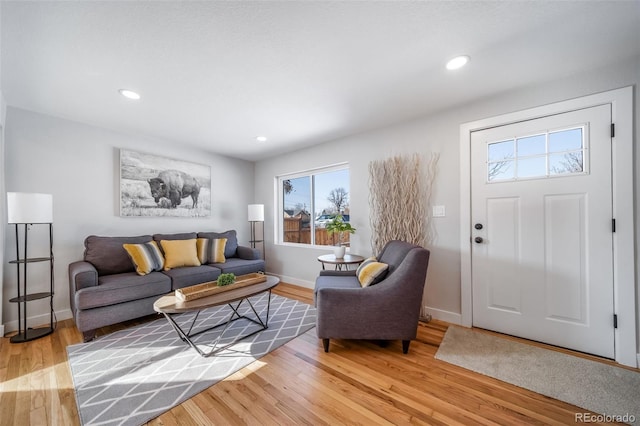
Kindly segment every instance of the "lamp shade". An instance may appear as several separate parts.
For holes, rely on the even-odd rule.
[[[252,204],[248,205],[248,221],[252,222],[254,221],[258,221],[263,222],[264,220],[264,205],[262,204]]]
[[[15,224],[53,223],[53,215],[52,194],[31,193],[7,192],[7,201],[8,223]]]

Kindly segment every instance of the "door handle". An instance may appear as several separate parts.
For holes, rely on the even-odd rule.
[[[483,238],[481,237],[476,237],[474,240],[475,242],[479,244],[483,242]]]

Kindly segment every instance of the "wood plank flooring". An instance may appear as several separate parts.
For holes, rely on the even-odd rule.
[[[448,327],[448,323],[433,321],[427,324],[420,323],[417,340],[412,342],[409,353],[403,356],[400,342],[392,342],[384,349],[374,342],[337,340],[331,342],[331,352],[326,355],[313,329],[148,423],[152,425],[328,425],[351,424],[410,425],[542,424],[549,425],[575,424],[575,413],[585,412],[579,408],[434,359],[438,347]],[[8,338],[0,338],[0,425],[80,425],[65,346],[81,342],[81,336],[71,319],[60,322],[52,335],[28,343],[10,344]],[[273,292],[307,303],[312,303],[312,290],[282,283]],[[152,317],[100,329],[98,335],[108,333],[156,318]]]

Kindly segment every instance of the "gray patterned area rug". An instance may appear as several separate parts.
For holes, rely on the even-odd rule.
[[[526,344],[461,327],[450,326],[434,358],[519,386],[600,414],[599,417],[588,417],[596,421],[618,421],[637,425],[640,420],[640,373],[635,371]],[[588,413],[576,413],[576,421],[585,422]]]
[[[316,314],[312,306],[272,294],[268,328],[250,337],[243,339],[211,357],[204,358],[181,340],[165,318],[161,317],[152,322],[116,332],[99,338],[91,342],[69,346],[67,350],[81,423],[85,425],[140,425],[156,417],[253,362],[259,358],[315,326]],[[230,307],[224,306],[201,311],[194,332],[227,320],[231,312]],[[250,333],[260,327],[250,321],[242,319],[234,322],[224,333],[221,343],[232,342],[237,335]],[[208,352],[215,337],[220,333],[221,328],[197,336],[194,340],[201,349]],[[266,314],[268,292],[250,298],[261,319]],[[187,313],[174,317],[181,326],[189,324],[194,314]],[[239,313],[252,317],[248,304],[242,303]]]

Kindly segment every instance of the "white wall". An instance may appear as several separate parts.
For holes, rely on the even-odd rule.
[[[5,240],[4,232],[4,228],[1,224],[5,223],[5,202],[4,193],[5,169],[3,166],[0,172],[0,194],[3,194],[0,198],[0,277],[3,276],[4,265],[5,261],[4,252],[4,246],[1,242]],[[2,90],[2,64],[0,58],[0,165],[4,165],[4,132],[6,113],[6,105]],[[4,336],[3,305],[3,295],[0,291],[0,336]],[[0,4],[0,22],[2,22],[2,7]],[[0,35],[0,49],[2,45]]]
[[[190,150],[166,140],[148,139],[114,132],[74,122],[9,107],[6,120],[5,161],[6,191],[40,192],[53,194],[54,220],[55,290],[54,306],[58,319],[69,318],[68,263],[82,259],[84,238],[90,235],[125,236],[186,231],[223,231],[236,228],[240,244],[248,245],[249,227],[247,220],[247,205],[253,202],[253,163],[200,151]],[[119,148],[149,152],[168,157],[210,165],[212,170],[212,217],[188,219],[172,218],[122,218],[118,216],[119,196]],[[3,319],[9,332],[17,327],[17,310],[15,304],[6,302],[16,293],[16,270],[9,264],[4,271],[4,294]],[[29,291],[47,291],[48,277],[34,265],[34,273],[29,276]],[[41,323],[48,322],[46,303],[38,301],[29,304],[29,318],[43,315]],[[15,257],[14,226],[4,225],[6,230],[5,257]],[[34,240],[28,242],[35,251],[40,247],[48,248],[48,240],[42,241],[34,227]],[[33,318],[33,325],[38,325],[38,318]]]
[[[394,126],[334,141],[256,163],[255,201],[265,205],[268,270],[301,285],[312,287],[320,266],[315,257],[326,252],[321,249],[274,245],[274,215],[278,214],[274,201],[274,176],[343,161],[349,161],[351,172],[351,222],[359,230],[351,237],[353,253],[370,255],[370,236],[368,198],[368,165],[370,161],[400,153],[425,152],[440,152],[440,159],[432,205],[446,205],[446,218],[434,218],[436,239],[431,248],[431,257],[424,300],[435,317],[455,322],[460,321],[461,303],[459,232],[460,209],[459,202],[459,132],[461,123],[472,121],[630,85],[636,85],[635,95],[638,100],[638,85],[640,78],[640,57],[569,78],[501,94],[455,109]],[[635,140],[637,141],[640,112],[635,108]],[[640,225],[639,210],[636,203],[636,220]],[[640,163],[640,153],[636,149],[636,165]],[[636,194],[640,186],[636,172]],[[335,158],[336,151],[341,153],[340,158]]]

